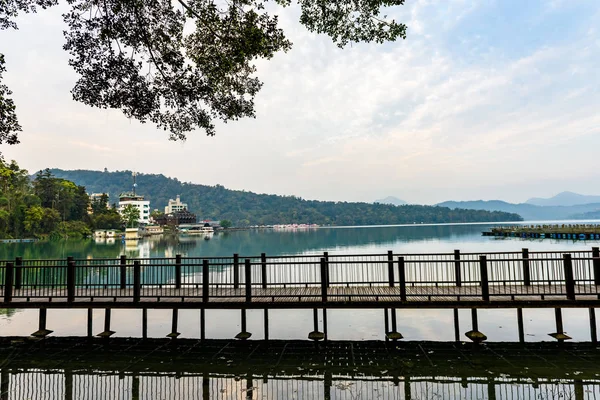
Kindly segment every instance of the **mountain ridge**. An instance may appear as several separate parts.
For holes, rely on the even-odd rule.
[[[570,206],[590,204],[600,203],[600,196],[594,195],[584,195],[568,191],[564,191],[552,197],[548,198],[543,198],[535,197],[528,199],[524,204],[528,204],[540,206]]]
[[[408,204],[407,202],[394,196],[388,196],[382,199],[376,200],[375,199],[374,203],[385,204],[389,204],[399,206]]]
[[[500,200],[478,200],[474,201],[445,201],[436,205],[453,209],[473,209],[491,211],[500,211],[520,214],[525,220],[549,220],[572,219],[586,219],[585,216],[600,210],[600,202],[596,203],[568,206],[541,206],[524,203],[510,203]]]
[[[342,202],[307,200],[294,196],[283,196],[268,194],[260,194],[244,191],[227,189],[220,185],[212,186],[180,182],[177,178],[168,178],[161,174],[150,174],[138,173],[136,179],[138,193],[146,196],[151,202],[151,208],[163,208],[169,200],[181,194],[181,202],[188,203],[190,211],[198,215],[200,219],[229,220],[237,226],[281,224],[282,223],[311,223],[342,226],[357,225],[380,225],[416,223],[469,222],[486,222],[517,221],[522,219],[519,215],[505,212],[490,212],[482,210],[453,210],[443,207],[416,205],[405,205],[399,206],[353,202]],[[110,203],[116,202],[119,193],[131,190],[132,182],[131,171],[103,171],[50,169],[56,177],[67,179],[85,187],[88,193],[110,193]]]

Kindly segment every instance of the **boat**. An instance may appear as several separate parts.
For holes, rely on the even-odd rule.
[[[183,232],[189,235],[201,235],[210,236],[214,234],[214,230],[213,227],[209,226],[203,226],[205,227],[193,228],[189,229]]]
[[[164,233],[164,229],[162,226],[156,225],[147,225],[146,227],[145,225],[145,230],[144,234],[147,236],[154,235],[159,235]]]

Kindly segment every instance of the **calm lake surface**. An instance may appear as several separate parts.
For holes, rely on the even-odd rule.
[[[29,259],[81,258],[115,258],[123,254],[129,257],[173,257],[177,254],[188,257],[230,256],[235,253],[245,256],[255,256],[263,252],[269,255],[316,254],[325,251],[335,254],[380,254],[391,250],[395,253],[429,253],[450,252],[459,248],[462,252],[517,251],[528,247],[531,251],[552,250],[587,250],[600,244],[596,241],[580,241],[482,237],[481,232],[499,224],[462,224],[458,225],[427,225],[327,228],[307,230],[251,230],[217,234],[210,240],[192,236],[169,237],[165,236],[149,238],[136,243],[107,240],[63,241],[0,245],[0,260],[12,259],[17,256]],[[398,310],[397,315],[398,331],[409,341],[454,341],[453,310]],[[328,333],[330,340],[384,340],[384,323],[382,310],[328,310]],[[270,338],[275,339],[306,339],[312,328],[312,310],[270,310]],[[479,330],[485,333],[490,341],[518,341],[516,310],[479,310]],[[54,330],[53,336],[86,336],[86,310],[48,310],[48,329]],[[206,310],[206,338],[217,339],[232,339],[240,330],[240,311]],[[0,336],[25,336],[37,330],[38,310],[3,310],[0,320]],[[547,334],[556,331],[553,310],[524,309],[526,342],[553,341]],[[117,332],[113,337],[141,337],[141,310],[113,310],[111,329]],[[563,311],[564,329],[576,341],[589,341],[590,332],[587,308]],[[171,312],[167,310],[148,310],[148,333],[150,337],[164,338],[171,330]],[[182,338],[199,339],[200,331],[199,310],[180,310],[178,329]],[[248,331],[254,334],[252,339],[262,339],[262,310],[249,310],[248,315]],[[471,329],[470,310],[459,310],[460,328],[463,333]],[[247,397],[247,391],[240,389],[237,395],[211,395],[210,398],[257,398],[259,391],[255,390]],[[100,333],[103,329],[104,310],[94,310],[94,330]],[[393,390],[389,396],[366,395],[361,397],[331,397],[336,398],[406,398]],[[305,398],[297,393],[286,393],[272,398]],[[86,398],[112,398],[92,389],[93,394]],[[162,397],[144,396],[138,398],[203,398],[199,393],[198,397]],[[51,396],[30,398],[62,398],[55,393]],[[479,398],[490,398],[486,391]],[[130,394],[118,398],[134,398]],[[465,397],[459,394],[455,398]]]

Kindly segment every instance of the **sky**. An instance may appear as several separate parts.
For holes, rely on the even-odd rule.
[[[69,92],[77,78],[63,49],[61,7],[18,18],[19,31],[0,31],[0,51],[6,55],[7,69],[5,83],[12,89],[22,130],[19,146],[0,146],[3,155],[32,172],[45,168],[129,170],[166,175],[182,181],[256,192],[298,196],[307,199],[369,202],[392,195],[411,203],[432,204],[447,200],[499,199],[519,203],[531,197],[549,197],[566,190],[587,194],[600,194],[600,171],[596,165],[600,147],[600,0],[407,0],[405,5],[388,9],[387,14],[408,25],[407,39],[385,44],[356,44],[340,50],[327,36],[312,34],[298,23],[298,8],[277,9],[281,26],[294,44],[293,49],[268,61],[259,60],[257,76],[265,83],[256,100],[256,117],[217,126],[217,135],[210,138],[200,131],[190,133],[186,142],[171,142],[166,132],[124,117],[118,110],[98,110],[73,101]]]

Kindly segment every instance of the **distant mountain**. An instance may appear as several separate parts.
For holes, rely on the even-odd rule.
[[[377,200],[373,203],[384,204],[389,204],[398,206],[408,204],[405,201],[393,196],[389,196],[383,199]]]
[[[600,210],[600,203],[568,206],[540,206],[523,203],[515,204],[497,200],[486,201],[480,200],[475,201],[445,201],[436,205],[446,207],[453,209],[471,209],[491,211],[500,211],[520,214],[526,220],[549,220],[572,219],[592,219],[588,213],[596,212]]]
[[[375,204],[351,202],[312,201],[293,196],[284,196],[261,194],[227,189],[220,185],[212,186],[180,182],[176,179],[154,174],[137,174],[137,192],[151,201],[151,208],[163,209],[169,199],[175,199],[177,195],[181,195],[181,201],[187,203],[191,212],[197,214],[200,219],[220,220],[227,219],[237,226],[297,223],[314,223],[322,225],[361,225],[423,223],[517,221],[522,219],[516,214],[475,210],[452,210],[442,207],[415,205],[394,206],[385,204]],[[73,171],[53,169],[50,171],[57,177],[67,179],[87,188],[88,193],[109,193],[111,203],[117,202],[119,193],[131,190],[132,180],[130,171],[105,172],[84,170]]]
[[[598,209],[594,211],[585,212],[581,214],[575,215],[573,219],[590,219],[588,220],[595,219],[600,219],[600,209]]]
[[[566,191],[558,194],[553,197],[549,198],[532,198],[526,201],[526,204],[541,206],[569,206],[589,204],[600,203],[600,196],[588,195],[583,195],[571,192]]]

